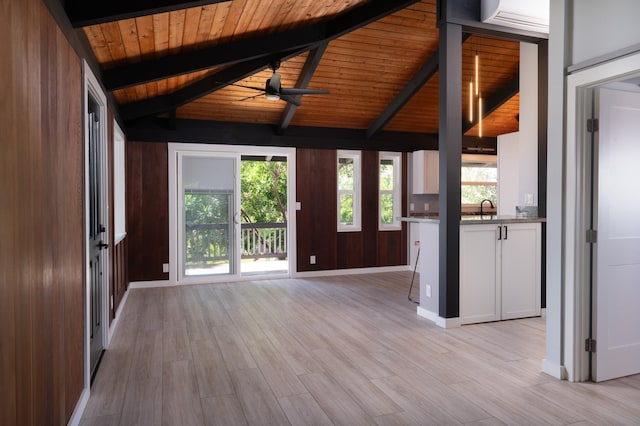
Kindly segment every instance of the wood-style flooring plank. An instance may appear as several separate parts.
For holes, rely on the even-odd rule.
[[[324,373],[314,373],[300,376],[300,379],[323,410],[334,423],[340,425],[370,425],[375,424],[372,420],[346,391],[330,376]]]
[[[288,422],[285,415],[259,369],[255,368],[254,369],[236,370],[230,373],[237,395],[249,424],[286,425]]]
[[[205,398],[224,395],[229,395],[235,393],[222,355],[216,342],[212,340],[199,340],[192,343],[193,360],[195,367],[200,397]]]
[[[220,396],[202,399],[202,404],[205,424],[208,426],[244,426],[248,424],[239,401],[235,395],[224,395]]]
[[[204,424],[201,403],[196,380],[194,367],[192,361],[187,360],[165,363],[163,369],[162,398],[162,424],[167,426],[174,425],[184,425],[195,426]]]
[[[304,426],[308,425],[321,426],[329,426],[333,424],[326,414],[311,395],[307,394],[296,395],[287,397],[279,398],[279,402],[288,419],[292,426]]]
[[[175,424],[336,424],[341,425],[448,424],[478,425],[529,424],[640,425],[640,374],[599,384],[578,384],[555,380],[540,371],[540,361],[544,357],[545,319],[535,318],[441,329],[415,314],[415,305],[405,299],[411,272],[394,272],[351,276],[274,280],[130,290],[115,334],[99,368],[82,421],[86,425]]]
[[[159,425],[162,421],[162,376],[151,376],[151,377],[133,382],[129,382],[119,423],[122,426],[132,426]]]

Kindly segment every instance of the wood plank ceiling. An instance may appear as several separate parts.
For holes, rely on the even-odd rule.
[[[328,89],[331,94],[304,96],[290,121],[290,125],[361,129],[368,129],[425,63],[437,53],[436,0],[409,2],[400,10],[337,37],[330,37],[327,44],[318,43],[299,46],[289,38],[280,51],[273,36],[283,32],[308,28],[372,5],[376,1],[354,0],[234,0],[85,26],[84,31],[97,58],[106,75],[113,71],[129,75],[129,67],[153,61],[162,67],[161,59],[182,58],[184,54],[229,46],[239,49],[243,40],[256,46],[263,40],[265,52],[284,59],[278,71],[282,78],[282,87],[295,87],[301,75],[311,47],[326,48],[307,87]],[[162,114],[174,109],[178,118],[270,124],[278,125],[288,104],[283,101],[268,100],[258,92],[241,86],[263,87],[272,72],[266,66],[267,57],[248,53],[244,60],[263,61],[259,66],[248,66],[249,76],[217,82],[216,77],[235,73],[240,61],[236,59],[212,66],[193,67],[190,72],[182,72],[137,84],[132,80],[113,88],[113,93],[126,118]],[[519,42],[472,35],[463,44],[463,87],[467,87],[473,73],[475,52],[480,55],[480,76],[483,98],[488,99],[501,93],[518,76]],[[432,134],[438,132],[438,75],[437,70],[408,102],[384,125],[383,130]],[[483,122],[483,136],[494,136],[518,130],[519,96],[512,93]],[[216,89],[202,96],[190,94],[172,106],[177,94],[181,94],[206,77],[211,78]],[[465,135],[477,136],[477,126],[465,125]],[[468,101],[463,100],[463,115],[467,116]],[[135,116],[127,116],[127,111],[135,111]],[[153,108],[144,109],[154,102]]]

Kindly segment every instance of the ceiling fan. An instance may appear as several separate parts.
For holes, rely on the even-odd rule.
[[[236,84],[233,85],[242,87],[263,92],[263,93],[241,99],[241,101],[255,98],[264,95],[270,100],[283,100],[297,106],[301,106],[301,102],[295,97],[299,95],[324,94],[329,94],[329,90],[319,89],[295,88],[283,88],[281,85],[281,76],[276,72],[280,65],[280,61],[277,61],[269,65],[273,72],[272,76],[267,80],[264,88]]]

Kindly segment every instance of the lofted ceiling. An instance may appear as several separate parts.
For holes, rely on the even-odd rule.
[[[91,9],[79,1],[66,3],[67,13],[73,25],[82,28],[101,67],[103,83],[117,101],[122,119],[129,120],[171,114],[178,118],[273,125],[282,133],[289,126],[307,126],[366,130],[370,137],[382,130],[434,134],[438,132],[438,30],[436,24],[436,0],[306,0],[156,1],[164,6],[153,9],[136,9],[137,2],[111,1],[116,6]],[[464,38],[462,83],[465,88],[473,76],[475,52],[480,56],[480,83],[487,114],[483,122],[483,137],[518,131],[519,96],[518,90],[519,42],[473,34]],[[275,60],[281,60],[282,86],[328,89],[331,94],[303,96],[299,108],[281,100],[270,100],[246,86],[263,87],[272,72],[267,66]],[[478,136],[476,123],[463,123],[464,135]],[[463,116],[467,117],[468,102],[463,99]]]

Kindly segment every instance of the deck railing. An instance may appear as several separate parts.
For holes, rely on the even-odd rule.
[[[196,225],[186,225],[185,233],[186,243],[186,257],[185,262],[188,267],[201,267],[214,264],[218,261],[229,259],[229,224],[198,224]],[[287,259],[287,246],[286,223],[242,223],[241,228],[241,257],[254,259],[261,258],[270,258]]]

